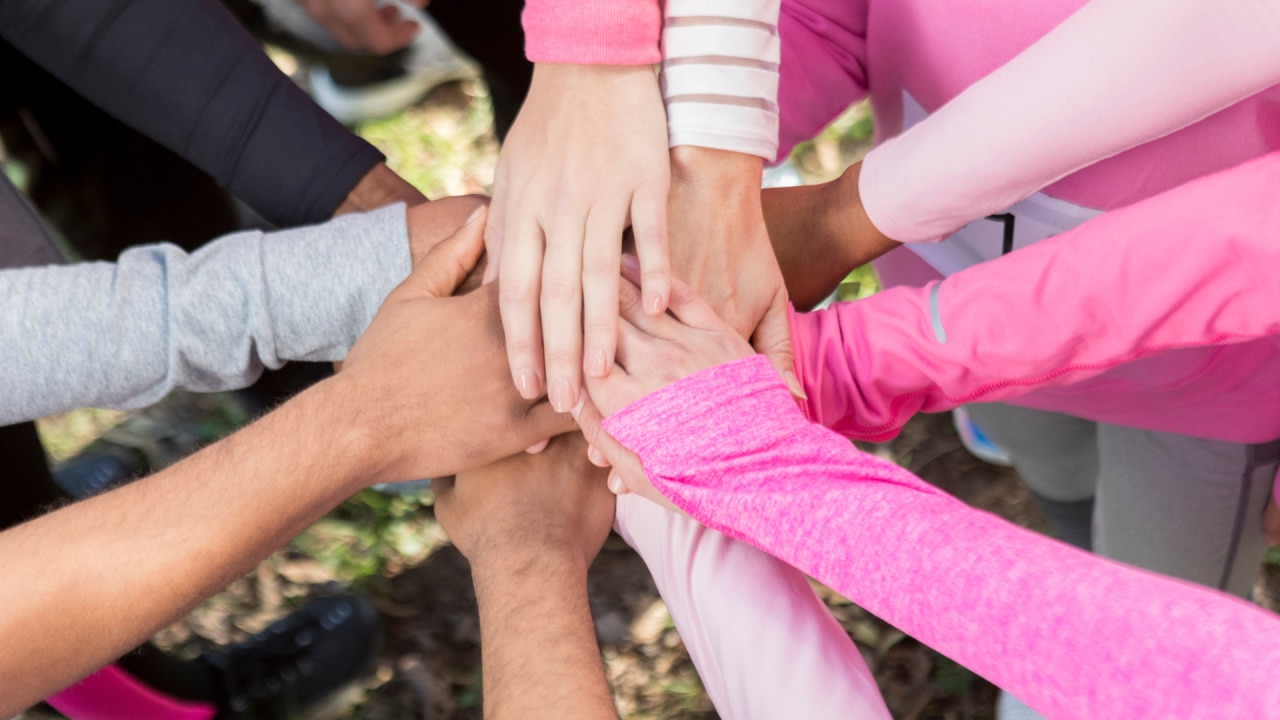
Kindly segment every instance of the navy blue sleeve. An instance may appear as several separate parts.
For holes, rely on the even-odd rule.
[[[271,63],[255,40],[217,0],[0,0],[0,36],[103,110],[195,164],[269,220],[283,227],[326,220],[382,155],[327,114]]]

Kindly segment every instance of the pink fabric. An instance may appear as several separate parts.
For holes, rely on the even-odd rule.
[[[824,311],[793,316],[792,334],[798,373],[808,395],[807,415],[846,436],[873,439],[890,438],[913,413],[942,411],[970,401],[1008,401],[1112,423],[1243,443],[1265,442],[1280,436],[1280,303],[1280,204],[1280,153],[1273,154],[1186,185],[1130,207],[1103,215],[1069,232],[920,288],[896,287],[859,302],[837,304]],[[934,293],[945,343],[936,336],[931,305]]]
[[[526,39],[526,54],[529,60],[536,63],[630,65],[653,64],[660,61],[659,40],[662,21],[661,11],[656,0],[527,0],[522,18]]]
[[[805,421],[766,358],[754,356],[698,373],[628,406],[606,420],[605,429],[639,455],[655,487],[701,523],[774,554],[842,592],[859,604],[1054,718],[1275,718],[1280,707],[1280,686],[1272,678],[1280,656],[1280,619],[1236,598],[1093,556],[969,507],[888,462],[862,453],[838,435]]]
[[[755,548],[636,496],[618,498],[615,529],[645,560],[718,714],[727,720],[804,718],[808,720],[890,720],[876,683],[858,650],[815,593],[803,573]]]
[[[780,158],[820,129],[851,103],[870,94],[881,140],[900,131],[902,91],[909,93],[934,116],[874,152],[865,161],[861,178],[863,202],[874,223],[889,236],[906,241],[937,239],[968,221],[999,210],[1041,188],[1049,195],[1099,210],[1117,208],[1280,147],[1280,43],[1280,10],[1271,0],[1224,0],[1210,4],[1193,0],[961,0],[939,4],[930,0],[783,0],[781,21]]]
[[[209,720],[216,715],[217,709],[207,704],[180,700],[158,693],[130,676],[115,665],[108,665],[78,683],[46,699],[47,703],[71,720],[119,720],[123,718],[154,720]]]

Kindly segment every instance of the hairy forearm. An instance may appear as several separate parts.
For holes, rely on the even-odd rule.
[[[578,556],[548,552],[533,554],[514,552],[497,557],[491,562],[479,558],[473,566],[481,622],[486,718],[552,719],[567,718],[617,718],[617,714],[603,670],[586,593],[586,563]]]
[[[0,657],[0,716],[9,716],[114,659],[224,586],[357,489],[370,459],[369,444],[343,420],[349,408],[338,377],[315,386],[255,424],[152,477],[59,510],[0,535],[0,576],[11,580],[0,584],[0,633],[6,647]]]

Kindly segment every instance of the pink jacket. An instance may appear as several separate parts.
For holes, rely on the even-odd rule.
[[[966,402],[1000,400],[1125,425],[1243,443],[1265,442],[1280,437],[1280,277],[1280,203],[1280,153],[1275,153],[1096,218],[1069,232],[925,286],[892,288],[866,299],[791,318],[796,367],[809,398],[806,409],[809,418],[852,438],[890,438],[913,413],[944,411]]]
[[[754,356],[695,374],[635,402],[606,420],[605,429],[639,456],[655,487],[698,521],[773,554],[845,594],[851,600],[1006,689],[1042,713],[1054,718],[1266,718],[1280,716],[1280,686],[1272,677],[1280,657],[1280,618],[1234,597],[1093,556],[970,507],[886,461],[862,453],[845,439],[804,419],[766,358]]]

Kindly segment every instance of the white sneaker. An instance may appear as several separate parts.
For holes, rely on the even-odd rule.
[[[997,720],[1044,720],[1043,716],[1037,713],[1011,694],[1002,690],[997,702],[996,715]]]

